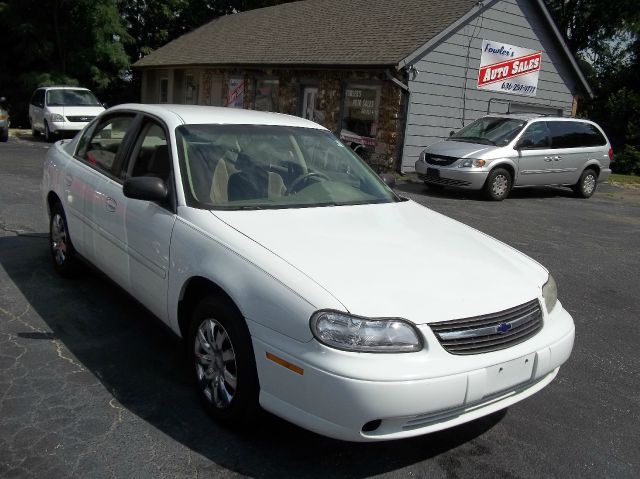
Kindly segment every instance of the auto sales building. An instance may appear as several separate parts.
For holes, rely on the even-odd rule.
[[[474,0],[306,0],[220,17],[173,41],[137,61],[133,67],[141,79],[141,101],[147,103],[199,104],[272,111],[301,116],[322,124],[355,149],[376,169],[411,172],[422,149],[488,113],[535,112],[568,116],[575,114],[578,99],[592,93],[542,0],[499,0],[478,2]]]

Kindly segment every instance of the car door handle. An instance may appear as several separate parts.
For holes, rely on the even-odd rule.
[[[546,162],[550,162],[554,160],[553,159],[551,156],[548,156],[544,157],[544,161]]]
[[[113,198],[109,197],[108,196],[105,200],[105,207],[108,212],[115,212],[117,207],[117,203]]]
[[[556,161],[559,161],[563,158],[560,156],[556,156],[552,158]]]
[[[72,176],[69,174],[68,173],[65,177],[64,182],[65,187],[70,187],[73,182],[73,176]]]

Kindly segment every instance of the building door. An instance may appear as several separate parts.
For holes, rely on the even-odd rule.
[[[318,87],[304,87],[303,92],[302,117],[309,120],[315,121],[315,117],[316,101],[318,93]]]
[[[209,105],[214,106],[222,106],[222,77],[217,76],[213,76],[211,79],[209,97]]]

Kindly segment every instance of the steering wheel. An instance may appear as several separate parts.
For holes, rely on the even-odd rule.
[[[288,190],[287,194],[294,194],[306,187],[308,183],[311,179],[315,178],[326,181],[331,179],[323,173],[312,171],[310,171],[304,174],[303,174],[293,181]]]

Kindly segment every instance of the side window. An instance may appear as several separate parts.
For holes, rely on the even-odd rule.
[[[84,137],[80,139],[81,144],[77,151],[77,156],[93,166],[97,169],[114,176],[116,169],[116,159],[119,151],[124,141],[125,136],[132,123],[133,119],[132,115],[120,116],[112,117],[100,123],[95,128],[86,130],[87,139]]]
[[[596,128],[586,123],[575,121],[553,121],[548,123],[552,137],[552,148],[576,148],[596,146],[605,144],[604,138]]]
[[[580,123],[581,127],[585,132],[585,138],[586,142],[585,146],[589,146],[593,147],[598,146],[602,146],[606,145],[607,141],[603,135],[596,126],[589,123]]]
[[[538,121],[540,122],[535,122],[528,126],[521,138],[519,142],[522,148],[529,149],[540,149],[549,148],[551,145],[551,141],[548,128],[546,122]]]
[[[143,128],[142,133],[137,142],[131,162],[128,166],[127,173],[127,177],[150,176],[154,176],[159,178],[168,183],[171,173],[171,164],[167,139],[164,129],[158,124],[154,122],[149,122]]]

